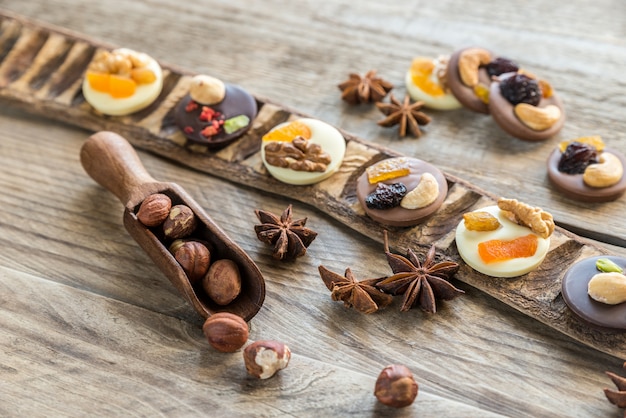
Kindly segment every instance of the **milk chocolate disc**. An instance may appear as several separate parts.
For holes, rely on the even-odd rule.
[[[554,186],[565,195],[570,198],[576,200],[595,203],[612,201],[617,199],[623,195],[626,190],[626,176],[622,176],[621,180],[613,186],[602,188],[591,187],[585,184],[583,180],[583,174],[569,174],[558,171],[558,166],[562,153],[558,147],[553,150],[547,161],[548,173],[548,177]],[[605,151],[610,153],[618,157],[624,167],[626,167],[626,159],[624,155],[613,149],[605,148]]]
[[[225,84],[225,96],[223,100],[217,104],[209,105],[208,107],[222,114],[224,121],[243,114],[249,118],[249,124],[231,133],[226,133],[222,127],[216,135],[207,137],[202,134],[203,129],[211,125],[211,122],[199,120],[202,108],[207,105],[198,104],[197,108],[193,110],[187,110],[187,107],[191,100],[189,93],[180,101],[175,110],[175,122],[188,139],[195,143],[205,145],[211,148],[220,148],[225,146],[232,142],[244,134],[251,126],[257,112],[257,103],[253,96],[239,86],[229,84]]]
[[[375,190],[378,183],[372,184],[369,182],[367,172],[364,172],[357,180],[357,198],[368,216],[377,222],[385,225],[402,227],[415,225],[421,222],[437,211],[447,196],[448,186],[445,177],[439,169],[432,165],[421,160],[413,158],[407,158],[410,162],[410,172],[408,175],[386,180],[380,183],[392,184],[395,183],[401,183],[405,185],[407,190],[410,191],[416,187],[420,181],[422,174],[429,173],[433,175],[437,181],[439,190],[439,194],[433,203],[422,208],[414,209],[406,209],[399,206],[388,209],[378,209],[368,208],[365,202],[366,197]]]
[[[626,258],[614,256],[596,256],[582,260],[570,267],[563,277],[562,286],[562,292],[564,300],[569,308],[584,321],[597,327],[618,330],[626,330],[626,303],[614,305],[605,304],[594,300],[588,294],[588,284],[592,277],[600,272],[596,267],[596,261],[601,258],[607,258],[622,268],[626,270]]]
[[[559,120],[549,128],[541,131],[532,129],[523,123],[515,114],[514,110],[515,106],[512,104],[501,94],[499,81],[493,81],[490,86],[489,101],[489,107],[493,118],[500,127],[509,134],[520,139],[530,141],[537,141],[544,140],[553,136],[559,132],[563,126],[565,119],[565,113],[562,102],[554,92],[550,98],[542,98],[537,107],[545,107],[549,105],[555,105],[561,110],[561,116]],[[517,73],[506,73],[500,75],[498,79],[503,80],[516,74]]]
[[[464,48],[452,54],[448,64],[448,68],[446,76],[447,84],[451,92],[462,105],[476,112],[490,114],[489,105],[482,101],[475,93],[473,88],[464,84],[460,77],[459,68],[459,58],[462,52],[469,48]],[[479,83],[488,88],[491,83],[491,79],[484,66],[478,68],[478,75]]]

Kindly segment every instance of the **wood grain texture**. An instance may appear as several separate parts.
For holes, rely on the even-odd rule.
[[[2,415],[82,415],[91,412],[114,415],[202,415],[214,410],[233,415],[296,416],[393,414],[377,404],[371,394],[376,374],[390,362],[404,363],[412,369],[421,385],[417,402],[400,416],[620,416],[620,411],[605,400],[601,388],[611,385],[603,370],[622,374],[621,360],[585,347],[462,283],[454,283],[468,294],[443,306],[435,317],[416,312],[401,315],[398,303],[375,315],[363,316],[332,302],[315,271],[320,263],[337,272],[348,266],[361,278],[387,271],[380,244],[350,231],[311,206],[296,204],[293,209],[321,233],[304,258],[293,264],[276,264],[267,248],[253,238],[254,207],[279,212],[292,200],[256,192],[142,153],[141,158],[156,178],[176,180],[254,258],[267,278],[267,303],[251,323],[251,339],[274,338],[287,342],[295,353],[291,365],[274,380],[259,383],[246,377],[237,353],[228,356],[213,352],[202,339],[197,316],[122,227],[119,202],[84,175],[77,154],[88,132],[2,106],[0,114],[0,239],[3,251],[0,257],[2,353],[0,365],[7,376],[0,391]],[[570,118],[561,137],[572,137],[593,130],[623,146],[625,129],[618,108],[624,104],[619,70],[625,64],[623,4],[609,0],[585,4],[526,2],[524,9],[499,7],[493,2],[472,2],[472,13],[467,13],[468,2],[362,2],[358,8],[347,2],[203,2],[187,4],[166,1],[114,2],[117,6],[70,1],[3,1],[0,6],[113,43],[147,51],[159,59],[243,85],[258,95],[326,120],[373,142],[429,161],[495,194],[515,197],[550,209],[560,221],[625,236],[620,216],[623,202],[589,206],[565,200],[548,188],[543,164],[554,143],[530,145],[504,136],[489,120],[466,112],[437,113],[424,138],[400,140],[374,123],[381,116],[371,108],[345,108],[334,85],[350,72],[376,68],[399,86],[412,55],[438,54],[473,42],[509,52],[552,79],[564,96]],[[86,47],[77,43],[68,49],[68,55]]]

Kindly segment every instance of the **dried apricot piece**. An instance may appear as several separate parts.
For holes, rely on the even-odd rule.
[[[310,128],[304,123],[298,120],[296,120],[278,128],[274,129],[265,135],[263,136],[262,140],[265,141],[286,142],[290,142],[298,136],[302,137],[306,139],[310,139],[312,134]]]
[[[571,143],[576,142],[593,146],[598,153],[603,151],[605,145],[600,135],[595,135],[591,136],[580,137],[572,140],[564,140],[559,143],[559,150],[563,153]]]
[[[497,218],[492,215],[488,212],[482,211],[476,211],[463,214],[465,228],[472,231],[493,231],[499,228],[501,224],[500,223]]]
[[[532,234],[506,241],[502,240],[493,240],[482,242],[478,244],[478,253],[483,262],[487,264],[504,261],[516,258],[531,257],[536,253],[538,246],[538,239],[536,235]]]
[[[554,91],[551,85],[548,81],[541,79],[540,78],[538,82],[542,92],[542,97],[545,98],[549,98],[553,96],[554,92]]]
[[[481,83],[480,83],[476,85],[475,85],[473,89],[474,94],[485,104],[489,104],[489,88],[485,85]]]
[[[441,86],[430,77],[435,68],[435,64],[432,59],[421,57],[417,58],[413,59],[410,70],[412,82],[425,93],[431,96],[443,96],[445,93]]]
[[[107,73],[88,71],[86,74],[86,76],[90,86],[97,91],[106,93],[109,92],[109,85],[110,75]]]
[[[410,166],[408,158],[404,157],[399,157],[397,158],[392,158],[384,160],[367,168],[366,171],[369,183],[374,184],[379,182],[404,176],[410,174]]]
[[[126,98],[131,96],[135,93],[137,84],[134,80],[128,77],[111,74],[110,77],[109,88],[109,92],[113,98]]]

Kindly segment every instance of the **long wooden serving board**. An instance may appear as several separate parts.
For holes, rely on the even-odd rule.
[[[382,243],[384,227],[366,217],[356,198],[355,179],[372,163],[399,154],[366,142],[342,131],[347,143],[346,157],[338,173],[318,184],[309,186],[292,186],[277,181],[266,172],[260,157],[261,137],[276,124],[303,115],[267,100],[257,98],[260,111],[247,134],[229,146],[214,153],[200,146],[185,147],[186,140],[173,121],[173,108],[187,91],[193,73],[163,64],[165,80],[163,92],[151,106],[132,115],[120,117],[110,117],[99,114],[85,101],[81,91],[83,73],[96,51],[114,47],[71,32],[0,11],[0,101],[29,112],[91,130],[112,130],[124,136],[135,146],[212,175],[312,205],[351,228]],[[495,203],[496,197],[456,177],[446,175],[449,185],[449,193],[442,207],[426,223],[410,228],[389,228],[390,241],[396,250],[403,253],[410,247],[423,255],[433,242],[445,256],[460,263],[461,268],[455,277],[561,332],[598,350],[626,359],[626,333],[603,332],[589,327],[575,316],[564,303],[561,293],[561,281],[564,271],[577,260],[607,252],[589,241],[558,227],[552,236],[550,250],[543,264],[535,271],[517,278],[492,278],[474,271],[461,260],[454,242],[455,228],[465,212]]]

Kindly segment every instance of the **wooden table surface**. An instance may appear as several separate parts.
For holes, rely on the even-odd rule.
[[[414,310],[401,314],[398,303],[376,314],[365,316],[332,301],[316,270],[321,263],[335,272],[351,267],[358,277],[373,277],[388,270],[380,243],[356,233],[315,208],[295,203],[293,211],[319,233],[306,255],[294,263],[277,263],[253,233],[255,207],[280,213],[291,201],[198,172],[140,150],[141,161],[155,178],[180,184],[258,264],[266,279],[267,294],[264,306],[251,322],[251,340],[274,339],[287,343],[294,353],[289,367],[270,380],[260,381],[247,376],[240,353],[220,354],[208,345],[200,328],[202,321],[121,226],[122,204],[85,174],[79,162],[79,148],[90,132],[0,105],[0,416],[419,416],[423,417],[552,416],[621,416],[623,412],[606,401],[602,388],[613,386],[604,371],[624,374],[623,361],[582,345],[469,286],[455,282],[467,294],[445,305],[433,316]],[[601,244],[617,255],[626,255],[626,199],[604,204],[572,202],[550,188],[544,162],[558,140],[599,133],[612,147],[626,151],[626,82],[626,3],[619,1],[527,0],[508,7],[497,1],[374,1],[321,0],[296,2],[237,0],[172,1],[0,0],[0,8],[91,36],[102,41],[146,52],[160,60],[236,83],[254,93],[336,125],[367,140],[425,160],[496,195],[516,198],[549,210],[560,224],[593,231],[592,236],[618,245]],[[404,95],[403,76],[414,55],[438,56],[468,45],[479,45],[517,59],[528,69],[549,78],[565,102],[568,119],[560,135],[542,143],[521,142],[503,133],[490,118],[463,110],[430,113],[434,119],[421,139],[399,139],[395,130],[376,126],[381,114],[372,106],[350,107],[341,102],[336,85],[350,73],[374,69],[396,85],[396,96]],[[396,362],[410,367],[421,388],[414,405],[397,412],[375,402],[373,384],[382,368]]]

